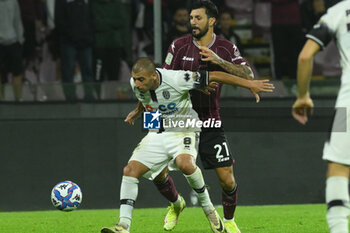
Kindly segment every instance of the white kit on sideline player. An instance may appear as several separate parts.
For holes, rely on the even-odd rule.
[[[301,123],[304,124],[308,121],[307,114],[312,113],[313,103],[309,93],[309,87],[312,71],[313,59],[316,53],[325,47],[332,39],[336,40],[338,49],[340,53],[342,70],[341,84],[336,103],[336,112],[333,123],[332,130],[330,137],[324,146],[323,155],[323,159],[328,162],[328,168],[326,186],[326,202],[328,206],[327,219],[331,233],[348,233],[349,199],[349,192],[348,188],[350,167],[350,0],[344,0],[329,8],[326,14],[322,16],[320,20],[307,35],[307,41],[299,56],[298,63],[297,77],[298,81],[298,95],[293,107],[292,113],[294,118]]]
[[[170,169],[177,170],[181,170],[191,187],[196,191],[201,205],[213,232],[224,232],[225,228],[223,223],[213,205],[210,199],[200,168],[197,167],[196,163],[199,128],[185,127],[179,130],[179,126],[169,127],[162,127],[159,129],[150,129],[149,132],[142,140],[135,149],[128,163],[124,168],[120,192],[120,219],[117,226],[102,228],[101,233],[129,232],[131,223],[133,208],[138,195],[138,188],[139,178],[143,177],[153,180],[167,165]],[[222,72],[200,72],[165,70],[167,69],[156,69],[153,61],[148,58],[139,58],[133,66],[132,70],[131,87],[139,101],[147,111],[157,113],[152,113],[154,117],[164,116],[164,122],[168,119],[172,119],[172,121],[186,119],[189,117],[194,120],[199,120],[197,113],[192,108],[192,104],[190,99],[189,90],[196,88],[203,88],[208,86],[215,87],[217,83],[209,83],[213,81],[221,82],[233,85],[237,85],[248,88],[256,97],[258,102],[258,92],[272,92],[274,88],[273,84],[267,82],[267,80],[247,80]],[[125,121],[132,125],[138,116],[130,112]]]

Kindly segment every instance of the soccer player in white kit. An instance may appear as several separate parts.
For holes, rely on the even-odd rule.
[[[312,113],[313,103],[309,93],[309,84],[312,72],[313,59],[316,53],[325,47],[332,38],[336,39],[337,46],[340,53],[342,70],[341,84],[336,103],[336,112],[329,140],[325,143],[323,153],[323,159],[328,161],[328,168],[326,186],[326,202],[328,206],[327,217],[328,224],[331,233],[348,233],[349,199],[349,192],[348,188],[350,168],[350,0],[344,0],[329,8],[327,12],[306,36],[308,39],[298,58],[298,68],[297,72],[298,86],[298,94],[292,110],[293,117],[303,125],[308,121],[307,114]]]
[[[196,191],[201,205],[213,232],[225,232],[224,225],[213,205],[211,201],[200,169],[196,164],[198,136],[201,127],[185,126],[183,127],[171,127],[156,129],[150,129],[148,133],[135,149],[128,163],[124,168],[122,182],[120,192],[120,220],[117,226],[102,228],[101,233],[129,232],[131,223],[133,207],[138,195],[138,188],[139,178],[144,177],[152,180],[167,166],[173,170],[181,170],[186,178],[190,186]],[[148,58],[140,58],[134,65],[132,69],[131,87],[139,101],[147,112],[157,112],[152,116],[157,117],[160,112],[164,122],[171,120],[172,122],[184,120],[188,119],[198,121],[198,114],[193,110],[190,98],[189,90],[196,88],[204,88],[208,86],[210,81],[216,81],[248,88],[254,94],[258,102],[258,92],[272,92],[274,88],[273,84],[268,83],[267,80],[247,80],[222,72],[193,72],[189,71],[157,69],[152,61]],[[125,120],[128,124],[133,124],[137,117],[131,112]],[[210,87],[216,87],[215,84]]]

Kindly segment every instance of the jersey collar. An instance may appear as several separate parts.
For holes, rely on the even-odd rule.
[[[159,81],[159,85],[158,88],[162,83],[162,76],[161,72],[157,69],[156,68],[157,75],[158,74]]]
[[[216,35],[217,34],[213,33],[213,39],[211,43],[207,46],[207,48],[211,48],[211,46],[215,43],[216,39]],[[196,47],[199,47],[199,45],[194,39],[193,37],[193,42]]]

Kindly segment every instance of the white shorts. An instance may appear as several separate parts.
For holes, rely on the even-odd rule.
[[[152,180],[168,165],[170,170],[178,170],[178,169],[175,163],[175,159],[178,155],[183,154],[190,154],[196,159],[198,153],[199,133],[197,132],[162,132],[164,133],[149,132],[141,141],[135,149],[129,161],[137,161],[147,166],[150,170],[142,176],[148,179]]]
[[[325,143],[323,153],[323,159],[329,161],[339,163],[339,164],[350,165],[350,102],[349,104],[350,96],[350,89],[348,85],[345,90],[345,87],[342,87],[338,96],[337,103],[338,108],[333,123],[332,130],[329,140]],[[341,106],[349,106],[347,107],[339,107]]]

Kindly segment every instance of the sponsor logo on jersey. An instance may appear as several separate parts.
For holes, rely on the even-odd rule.
[[[162,113],[160,114],[167,115],[175,114],[179,109],[177,107],[176,103],[172,102],[166,105],[162,104],[158,105],[160,106],[154,108],[150,105],[149,104],[145,105],[145,107],[146,111],[150,112],[154,112],[156,109]]]
[[[160,129],[161,127],[161,113],[158,111],[154,112],[144,112],[143,115],[143,128],[146,129]]]
[[[165,61],[166,64],[169,65],[171,64],[173,58],[173,54],[169,53],[168,53],[166,58]]]
[[[194,58],[185,56],[183,56],[182,60],[187,61],[194,61]]]
[[[165,99],[169,99],[170,97],[170,92],[166,90],[164,90],[162,94]]]

